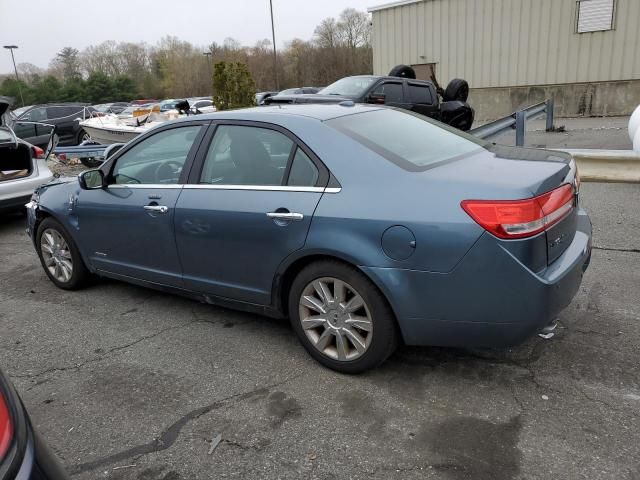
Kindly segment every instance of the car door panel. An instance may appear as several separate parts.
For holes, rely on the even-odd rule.
[[[322,193],[302,191],[237,190],[187,185],[179,198],[175,217],[177,245],[184,271],[184,284],[186,288],[226,298],[258,304],[269,304],[271,300],[271,289],[274,275],[280,263],[291,253],[303,247],[312,217]],[[302,220],[282,221],[268,217],[269,212],[286,211],[302,214]]]
[[[311,152],[301,147],[290,133],[278,126],[252,125],[248,122],[230,122],[211,129],[194,163],[194,168],[176,206],[175,224],[176,241],[184,274],[184,287],[215,296],[262,305],[271,304],[271,289],[277,268],[286,257],[304,246],[313,214],[328,181],[328,171]],[[246,176],[238,174],[245,168]]]
[[[175,238],[173,232],[175,206],[181,190],[179,186],[172,188],[161,188],[120,185],[113,185],[101,190],[81,190],[76,201],[76,207],[81,244],[91,247],[84,253],[94,267],[102,271],[132,277],[151,282],[173,286],[182,286],[181,277],[182,273],[176,251]],[[146,210],[145,206],[167,206],[167,212],[163,213]]]
[[[184,123],[167,125],[124,147],[105,168],[108,186],[101,189],[81,190],[73,203],[73,214],[77,216],[78,233],[85,256],[95,268],[102,271],[174,287],[182,287],[182,269],[179,261],[174,232],[175,208],[192,161],[206,130],[207,122]]]

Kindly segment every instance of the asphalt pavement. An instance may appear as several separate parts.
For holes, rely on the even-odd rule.
[[[357,376],[340,375],[316,364],[300,346],[287,322],[219,308],[114,281],[102,281],[79,293],[59,290],[45,277],[24,229],[24,217],[0,217],[0,364],[14,381],[37,427],[75,479],[185,480],[190,479],[341,479],[345,478],[402,479],[639,479],[640,471],[640,185],[583,184],[582,199],[594,222],[594,250],[591,264],[575,301],[561,314],[557,336],[548,341],[537,337],[515,349],[496,351],[467,351],[458,349],[403,347],[379,369]]]

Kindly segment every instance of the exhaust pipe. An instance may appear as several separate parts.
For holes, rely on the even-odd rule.
[[[539,336],[544,339],[551,339],[555,334],[554,332],[558,325],[557,321],[554,319],[552,322],[543,328],[538,332],[538,336]]]

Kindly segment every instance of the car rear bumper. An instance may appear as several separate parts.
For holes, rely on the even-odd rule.
[[[520,262],[491,235],[484,233],[455,269],[446,274],[409,270],[361,267],[387,296],[396,314],[405,343],[412,345],[428,345],[466,347],[502,347],[516,345],[551,323],[564,308],[569,305],[580,286],[583,274],[590,262],[591,250],[591,223],[586,213],[580,209],[577,213],[577,230],[572,242],[561,256],[542,272],[534,273]]]

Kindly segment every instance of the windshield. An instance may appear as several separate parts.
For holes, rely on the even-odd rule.
[[[410,171],[422,171],[437,164],[463,157],[482,150],[485,142],[469,135],[423,116],[399,110],[385,108],[364,113],[344,116],[325,122],[358,142],[401,167]]]
[[[318,94],[331,95],[337,95],[353,97],[360,97],[373,83],[377,81],[377,77],[347,77],[337,81],[330,85],[319,91]]]
[[[30,108],[32,107],[30,106],[26,106],[18,108],[17,108],[12,111],[13,115],[17,118],[18,117],[23,113]]]

